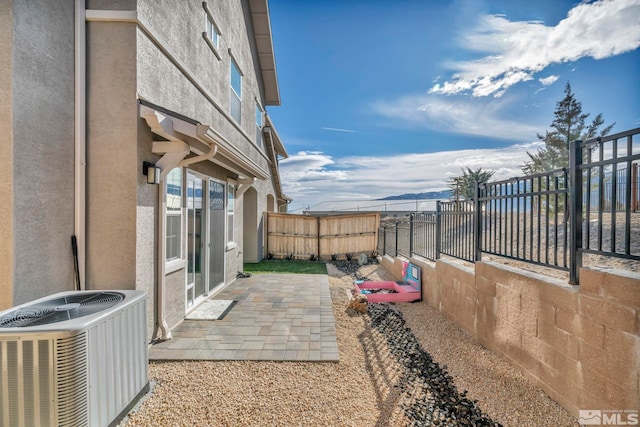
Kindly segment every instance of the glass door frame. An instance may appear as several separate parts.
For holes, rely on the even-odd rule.
[[[216,178],[185,168],[184,186],[185,208],[185,228],[184,251],[186,263],[185,268],[185,309],[187,313],[194,309],[198,304],[222,288],[226,283],[226,256],[227,200],[227,184],[225,180]],[[201,268],[201,278],[204,282],[204,294],[195,297],[195,281],[189,284],[189,207],[189,185],[194,180],[202,180],[202,198],[203,208],[201,214],[201,249],[202,253]],[[210,284],[211,268],[211,256],[219,256],[211,253],[212,248],[211,233],[211,221],[210,190],[212,181],[223,186],[224,220],[222,226],[223,240],[222,253],[222,282],[214,284]]]
[[[206,284],[209,296],[217,292],[226,285],[226,274],[227,270],[226,257],[227,249],[226,251],[227,238],[226,234],[228,217],[227,212],[227,181],[212,177],[208,177],[207,186],[207,235],[206,254],[208,266],[207,267],[207,280]],[[213,224],[211,224],[211,202],[210,198],[211,182],[222,185],[223,190],[222,195],[222,201],[223,205],[222,214],[224,218],[222,224],[222,244],[220,248],[222,259],[222,276],[220,282],[212,284],[211,279],[212,273],[211,268],[211,256],[219,256],[212,253],[213,242],[211,240],[212,230]]]
[[[185,222],[185,255],[186,259],[185,274],[185,307],[187,313],[199,304],[200,301],[208,297],[208,228],[208,177],[204,175],[188,169],[186,169],[185,190],[186,203]],[[195,296],[195,270],[194,273],[194,280],[190,283],[189,278],[191,263],[191,255],[189,246],[190,240],[190,217],[189,213],[190,207],[190,195],[189,197],[190,184],[196,180],[200,180],[202,184],[202,201],[201,222],[200,245],[201,255],[200,265],[201,275],[200,280],[203,280],[204,292],[202,295]],[[196,187],[194,185],[192,197],[195,197],[195,191]]]

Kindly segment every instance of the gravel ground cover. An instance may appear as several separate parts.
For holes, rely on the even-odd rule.
[[[469,425],[542,426],[577,426],[576,420],[503,360],[480,346],[442,315],[423,303],[372,306],[368,315],[360,315],[347,309],[354,278],[388,280],[391,276],[377,263],[361,266],[354,262],[339,262],[327,265],[341,362],[306,363],[292,362],[172,362],[150,363],[150,376],[155,385],[151,394],[125,421],[126,426],[392,426],[463,425],[468,419]]]

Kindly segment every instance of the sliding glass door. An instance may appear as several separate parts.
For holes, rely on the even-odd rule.
[[[205,192],[204,194],[205,180],[188,171],[187,176],[187,274],[186,298],[187,307],[191,307],[198,298],[204,296],[207,291],[205,284],[205,250],[206,228],[206,218],[204,214],[205,205],[204,200]]]
[[[225,184],[210,178],[209,183],[209,288],[211,292],[215,287],[224,283],[225,249],[225,221],[226,217],[225,210]]]
[[[186,183],[187,227],[187,269],[186,300],[187,312],[200,299],[206,297],[217,287],[224,284],[225,271],[225,226],[226,222],[225,205],[225,183],[218,181],[188,170]]]

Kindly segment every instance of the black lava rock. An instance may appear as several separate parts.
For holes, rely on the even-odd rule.
[[[409,395],[408,404],[404,404],[404,414],[410,426],[488,426],[497,427],[502,425],[491,419],[476,406],[475,402],[468,399],[466,391],[459,392],[445,366],[441,367],[421,346],[404,320],[400,311],[394,306],[387,304],[369,304],[368,311],[371,326],[383,335],[391,353],[403,368],[399,388]]]

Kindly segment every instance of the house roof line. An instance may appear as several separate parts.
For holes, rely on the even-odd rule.
[[[272,105],[277,106],[281,104],[278,80],[277,77],[276,66],[271,27],[268,0],[251,0],[249,2],[254,34],[261,73],[264,84],[265,97],[264,101],[266,105]]]

